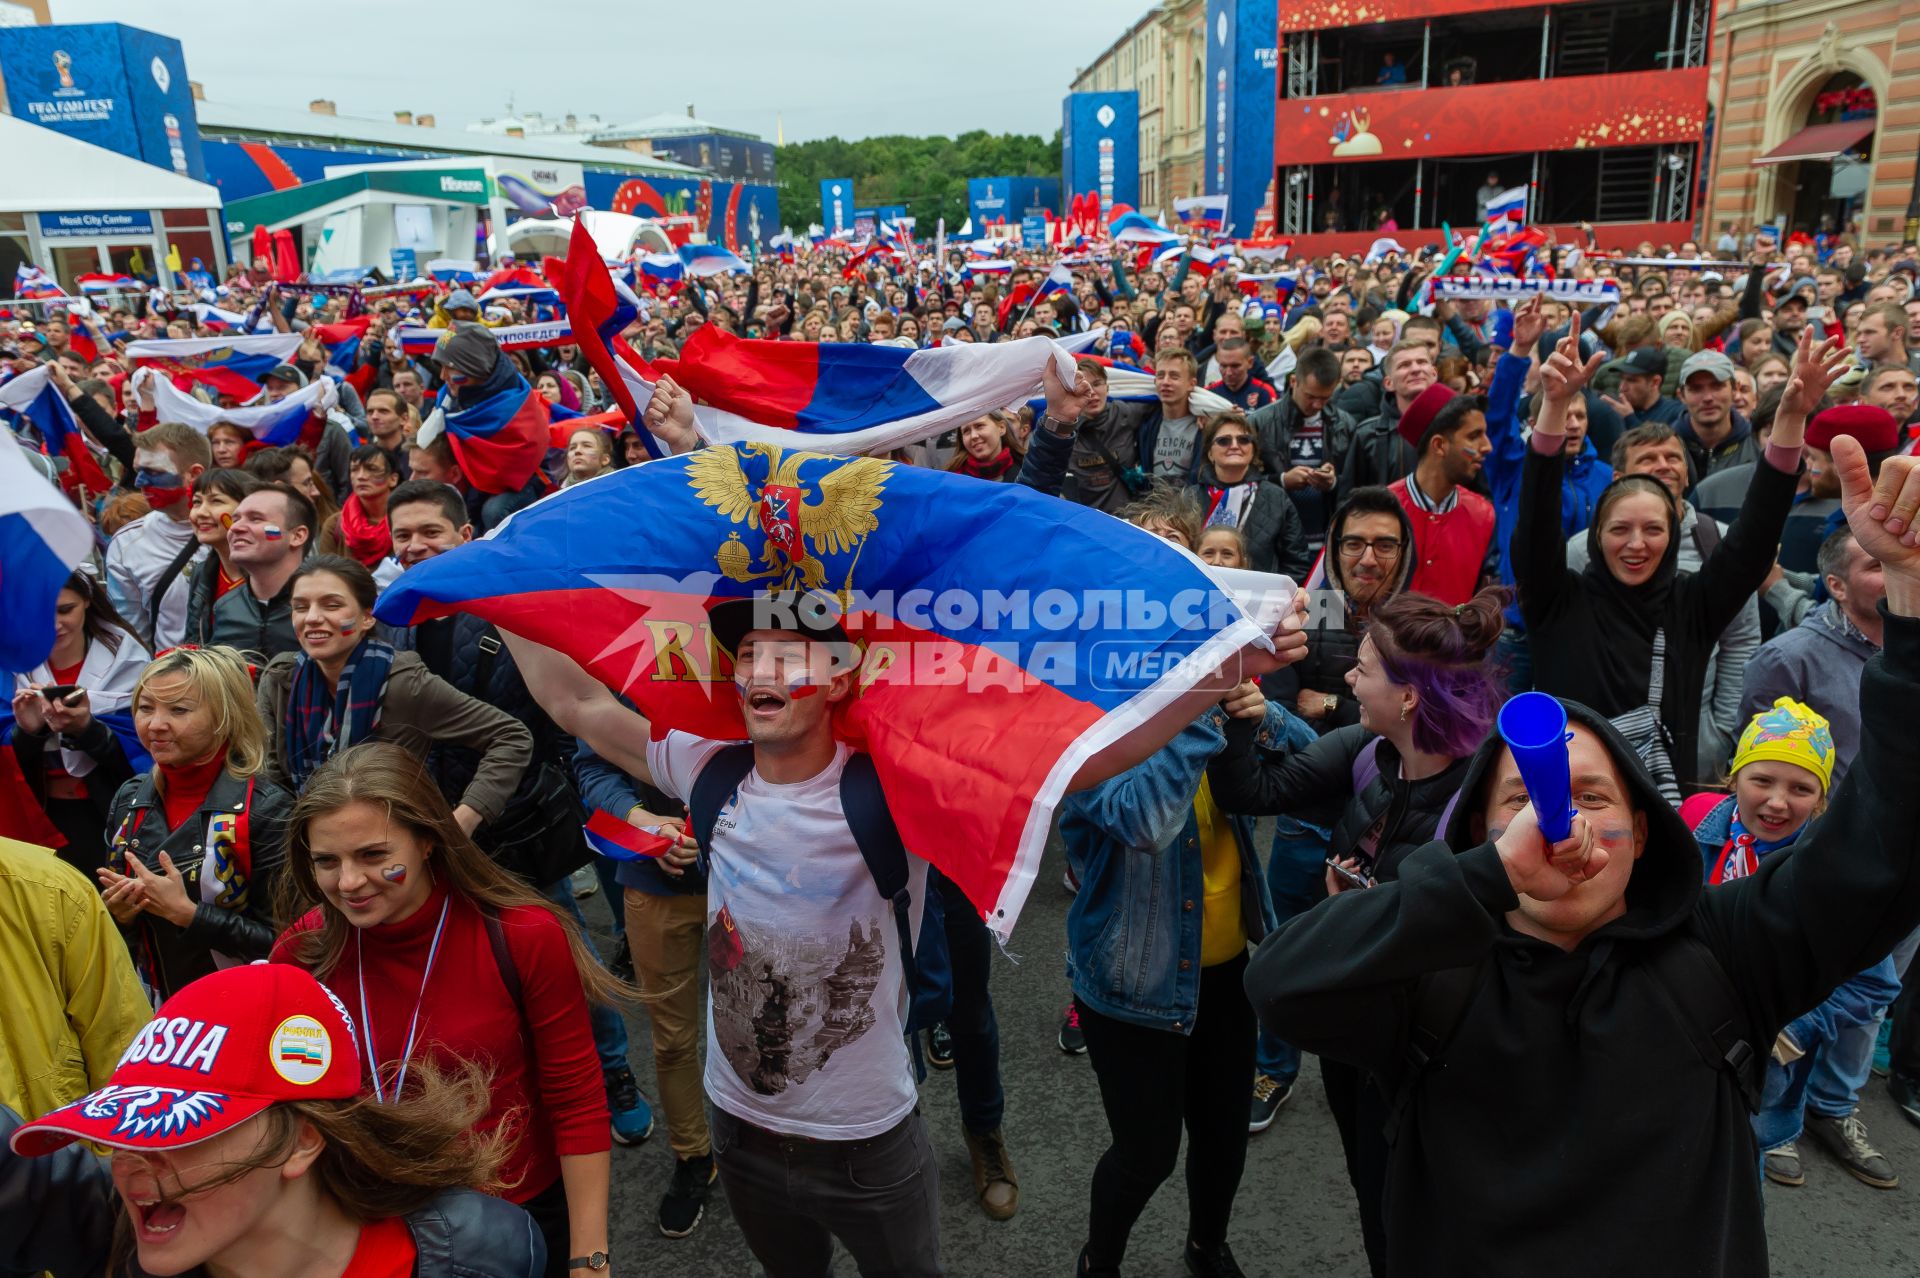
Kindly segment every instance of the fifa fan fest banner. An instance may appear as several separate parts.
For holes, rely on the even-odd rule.
[[[1613,305],[1620,301],[1620,286],[1613,281],[1482,276],[1468,277],[1440,277],[1431,281],[1435,299],[1456,300],[1469,299],[1520,300],[1537,295],[1572,304]]]
[[[1359,161],[1639,146],[1699,140],[1705,128],[1708,70],[1704,68],[1574,77],[1547,82],[1528,80],[1441,89],[1345,94],[1279,101],[1276,108],[1273,161],[1280,166]]]
[[[1270,234],[1274,215],[1273,125],[1277,93],[1277,0],[1209,0],[1206,31],[1207,59],[1204,119],[1205,145],[1205,192],[1230,196],[1225,224],[1239,237]]]
[[[0,78],[4,78],[10,114],[158,167],[202,181],[207,180],[197,116],[179,40],[115,22],[41,26],[0,26]]]
[[[1139,201],[1139,95],[1136,91],[1069,93],[1063,105],[1062,154],[1063,177],[1068,195],[1098,194],[1103,215],[1117,204],[1136,206]]]

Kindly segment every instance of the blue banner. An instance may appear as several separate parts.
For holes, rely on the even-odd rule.
[[[974,178],[969,181],[968,212],[976,235],[984,234],[988,225],[999,223],[1018,226],[1026,216],[1046,211],[1057,214],[1061,211],[1060,181],[1051,177],[1009,177]]]
[[[40,236],[44,239],[80,239],[103,238],[119,235],[146,237],[154,232],[152,213],[146,210],[130,211],[83,211],[42,213],[38,215]]]
[[[1252,237],[1272,198],[1275,171],[1273,162],[1274,112],[1277,87],[1277,0],[1208,0],[1205,111],[1205,193],[1229,195],[1226,223],[1236,237]]]
[[[1139,101],[1137,91],[1069,93],[1063,104],[1062,155],[1064,180],[1069,196],[1095,192],[1100,196],[1103,213],[1109,212],[1117,202],[1136,207],[1139,201]]]
[[[0,75],[5,79],[9,109],[16,116],[116,152],[200,180],[206,179],[197,120],[179,41],[118,23],[0,28]]]
[[[829,233],[840,231],[851,231],[854,223],[854,181],[850,178],[825,179],[820,183],[822,212],[822,224]]]

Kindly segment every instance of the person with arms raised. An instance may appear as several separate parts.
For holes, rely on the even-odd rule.
[[[1911,729],[1920,716],[1920,459],[1889,460],[1875,486],[1856,440],[1835,440],[1845,510],[1858,540],[1887,570],[1886,651],[1865,670],[1861,753],[1823,820],[1785,857],[1768,858],[1746,879],[1703,892],[1698,847],[1629,742],[1599,713],[1569,701],[1570,833],[1556,843],[1544,836],[1514,754],[1493,736],[1471,761],[1444,845],[1426,845],[1401,862],[1398,881],[1340,896],[1281,927],[1256,955],[1247,982],[1263,1024],[1308,1049],[1376,1072],[1393,1101],[1385,1217],[1388,1275],[1757,1275],[1769,1267],[1750,1107],[1760,1099],[1759,1066],[1780,1028],[1889,951],[1920,922],[1920,751]],[[1557,457],[1559,417],[1582,372],[1566,346],[1549,363],[1544,430]],[[1535,631],[1536,666],[1553,641]]]

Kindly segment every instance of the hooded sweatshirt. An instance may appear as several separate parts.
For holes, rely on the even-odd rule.
[[[1519,904],[1495,846],[1475,839],[1497,738],[1473,756],[1446,840],[1419,849],[1401,864],[1397,881],[1341,894],[1284,924],[1258,948],[1245,981],[1263,1026],[1303,1049],[1376,1072],[1391,1096],[1405,1068],[1419,977],[1446,968],[1475,967],[1479,982],[1436,1060],[1417,1077],[1390,1156],[1385,1204],[1389,1274],[1582,1278],[1633,1273],[1747,1278],[1769,1272],[1755,1142],[1737,1081],[1705,1058],[1645,959],[1686,936],[1701,942],[1734,980],[1748,1044],[1770,1045],[1779,1029],[1888,951],[1920,921],[1920,743],[1909,727],[1920,715],[1920,620],[1889,618],[1886,651],[1863,674],[1864,739],[1858,759],[1827,814],[1786,856],[1766,858],[1754,876],[1704,892],[1697,845],[1620,736],[1593,710],[1566,702],[1570,717],[1600,736],[1648,825],[1646,844],[1626,889],[1626,911],[1569,952],[1513,931],[1504,917]]]
[[[1612,719],[1647,704],[1655,631],[1665,631],[1664,696],[1658,709],[1676,776],[1684,785],[1697,771],[1699,722],[1708,662],[1717,640],[1770,571],[1797,477],[1769,462],[1758,466],[1740,515],[1698,574],[1679,574],[1680,524],[1670,508],[1670,532],[1664,557],[1650,580],[1634,587],[1617,580],[1606,567],[1597,520],[1588,527],[1589,562],[1581,573],[1569,570],[1560,523],[1566,458],[1531,447],[1523,469],[1519,514],[1510,548],[1520,607],[1530,636],[1535,688],[1577,701]],[[1646,478],[1628,475],[1609,484],[1651,485]],[[1595,509],[1608,499],[1604,490]]]

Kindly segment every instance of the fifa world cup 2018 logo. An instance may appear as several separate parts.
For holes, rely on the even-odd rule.
[[[52,60],[60,81],[60,88],[65,89],[71,89],[76,86],[71,72],[72,62],[71,55],[64,50],[58,50],[54,52]]]

